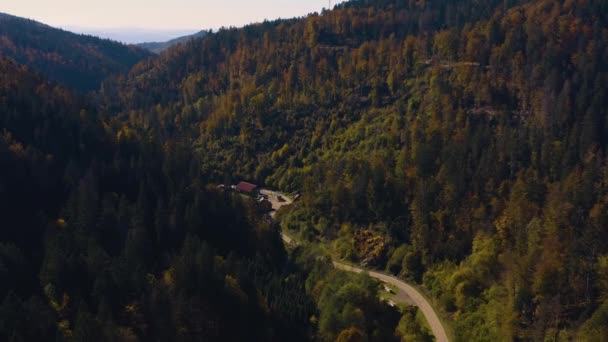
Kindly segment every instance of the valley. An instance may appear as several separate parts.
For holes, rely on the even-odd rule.
[[[269,20],[240,27],[226,27],[165,43],[135,46],[73,33],[31,20],[0,13],[0,280],[0,341],[410,341],[603,341],[608,334],[608,4],[606,0],[430,0],[426,1],[350,0],[302,17]]]

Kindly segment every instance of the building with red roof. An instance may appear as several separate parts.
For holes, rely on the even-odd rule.
[[[251,195],[255,195],[257,187],[257,185],[242,181],[237,184],[235,188],[238,191],[245,194]]]

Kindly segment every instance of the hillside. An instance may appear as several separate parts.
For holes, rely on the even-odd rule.
[[[177,142],[140,141],[127,131],[116,130],[101,120],[94,107],[68,90],[5,58],[0,58],[0,213],[2,220],[0,240],[0,341],[42,341],[54,337],[63,341],[192,341],[204,336],[211,341],[265,340],[305,340],[308,333],[307,320],[315,308],[304,291],[300,275],[284,271],[286,258],[277,228],[258,221],[253,209],[236,196],[220,193],[201,184],[198,159]]]
[[[179,37],[165,42],[149,42],[137,44],[139,47],[154,53],[159,54],[164,51],[178,44],[187,42],[190,40],[203,37],[209,33],[209,31],[204,31],[204,30],[194,34],[186,36]]]
[[[0,13],[0,56],[10,57],[21,64],[27,65],[51,79],[71,88],[84,92],[98,89],[102,81],[112,74],[127,73],[133,65],[152,55],[148,52],[139,48],[90,36],[80,35],[54,28],[34,21]]]
[[[142,136],[184,140],[200,155],[203,175],[222,184],[242,178],[304,195],[295,210],[281,215],[283,227],[295,231],[308,241],[329,243],[336,255],[395,273],[425,286],[453,321],[457,340],[541,340],[545,338],[596,340],[607,334],[608,250],[605,226],[608,222],[607,138],[608,4],[603,0],[569,1],[434,1],[414,2],[361,0],[338,6],[336,10],[298,20],[278,21],[218,32],[169,50],[158,59],[137,64],[127,79],[119,82],[118,98],[106,93],[106,101],[119,104],[124,113],[116,118]]]

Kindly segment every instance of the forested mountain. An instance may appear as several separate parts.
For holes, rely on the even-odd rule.
[[[423,287],[453,328],[455,341],[540,340],[600,341],[608,336],[608,58],[608,0],[474,0],[382,1],[354,0],[318,15],[221,30],[176,46],[156,58],[107,41],[100,48],[87,37],[75,36],[29,21],[0,15],[0,46],[16,60],[0,59],[0,287],[0,340],[130,340],[370,340],[428,340],[430,335],[417,325],[414,311],[400,313],[377,299],[378,284],[363,276],[350,276],[332,269],[322,253],[390,272]],[[212,186],[244,179],[301,195],[299,201],[276,214],[282,228],[297,236],[303,245],[286,252],[281,242],[278,224],[261,219],[250,201]],[[86,100],[16,63],[24,64],[78,90],[92,90],[103,79],[99,92]]]
[[[603,0],[455,1],[361,1],[352,1],[327,12],[298,20],[279,21],[224,30],[173,48],[156,60],[147,60],[134,67],[128,78],[108,80],[100,96],[108,107],[123,113],[114,118],[143,140],[154,138],[185,141],[197,153],[204,178],[221,182],[244,178],[304,195],[296,208],[283,215],[283,225],[311,241],[331,242],[335,254],[382,268],[426,286],[453,323],[457,340],[598,340],[608,335],[608,230],[608,167],[606,159],[608,128],[608,2]]]
[[[188,152],[189,148],[178,142],[141,140],[127,131],[118,132],[112,125],[99,119],[95,109],[69,91],[39,77],[24,67],[2,57],[0,64],[0,213],[2,220],[0,240],[0,341],[132,341],[136,340],[189,341],[204,338],[210,340],[280,340],[305,339],[308,335],[307,319],[315,311],[298,275],[285,271],[285,253],[276,227],[258,220],[254,210],[237,197],[208,188],[201,182],[199,158]]]
[[[125,73],[134,65],[144,59],[149,57],[150,53],[143,49],[96,37],[76,34],[48,26],[38,22],[0,13],[0,56],[11,57],[19,63],[29,66],[33,69],[46,75],[53,80],[80,91],[86,91],[97,90],[101,82],[112,74]]]
[[[203,37],[210,32],[204,30],[194,34],[186,36],[179,37],[165,42],[149,42],[137,44],[140,47],[154,53],[159,54],[164,51],[178,44],[187,42],[187,41]]]

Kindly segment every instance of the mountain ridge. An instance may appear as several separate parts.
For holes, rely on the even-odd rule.
[[[159,54],[176,45],[187,42],[190,40],[201,38],[205,36],[212,31],[202,30],[198,32],[190,35],[178,37],[164,42],[146,42],[135,44],[140,47],[156,54]]]
[[[91,36],[77,34],[50,26],[33,20],[18,17],[8,14],[0,14],[0,55],[10,57],[21,64],[28,65],[34,70],[46,75],[50,79],[83,92],[97,90],[102,81],[112,74],[126,73],[137,63],[152,56],[149,52],[134,46],[125,45],[120,43]]]

